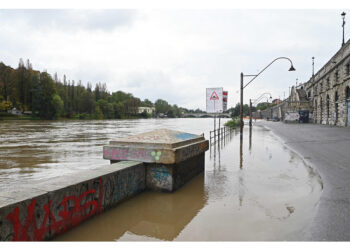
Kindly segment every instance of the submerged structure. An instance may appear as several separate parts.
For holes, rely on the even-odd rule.
[[[104,159],[108,159],[113,163],[120,161],[142,161],[146,169],[146,180],[147,188],[154,190],[158,190],[171,192],[177,189],[186,183],[190,179],[204,170],[205,152],[209,148],[209,144],[203,135],[197,135],[166,129],[153,130],[153,131],[131,136],[116,140],[110,142],[110,145],[104,146],[103,153]]]

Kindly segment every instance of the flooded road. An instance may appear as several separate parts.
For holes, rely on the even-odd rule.
[[[145,192],[86,222],[54,240],[60,241],[145,241],[150,240],[207,241],[268,240],[301,240],[315,212],[322,189],[322,184],[318,174],[305,164],[301,158],[287,148],[269,131],[257,124],[253,128],[250,139],[248,126],[245,127],[242,148],[240,153],[239,131],[235,132],[206,152],[205,172],[195,178],[173,194],[150,192]],[[102,145],[107,144],[110,140],[159,128],[166,128],[198,134],[204,133],[207,139],[213,126],[213,119],[152,119],[154,120],[59,122],[18,122],[12,121],[0,123],[0,188],[14,188],[23,178],[29,180],[45,179],[106,164],[106,160],[102,160]]]

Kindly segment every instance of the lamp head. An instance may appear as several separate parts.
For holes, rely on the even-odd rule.
[[[292,64],[289,70],[290,71],[295,71],[295,69]]]
[[[341,15],[344,20],[346,13],[344,12],[342,12]]]

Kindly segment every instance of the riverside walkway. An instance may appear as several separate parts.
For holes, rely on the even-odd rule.
[[[283,140],[283,142],[293,150],[300,154],[309,165],[316,169],[321,176],[324,185],[322,194],[318,206],[318,208],[304,240],[320,241],[324,240],[329,241],[350,241],[350,128],[338,127],[333,127],[324,125],[308,124],[287,124],[280,122],[272,122],[262,121],[254,124],[257,126],[263,126],[269,129]]]

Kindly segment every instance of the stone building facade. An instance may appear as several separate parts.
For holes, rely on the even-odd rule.
[[[306,91],[308,99],[310,100],[310,105],[314,123],[342,126],[350,126],[350,40],[348,40],[334,56],[314,75],[303,86]]]
[[[303,87],[297,88],[294,85],[291,89],[291,93],[289,97],[281,102],[274,106],[261,111],[253,112],[253,117],[264,119],[269,119],[288,122],[309,122],[309,118],[312,119],[312,114],[310,117],[310,102],[306,92]],[[307,116],[306,119],[300,119],[302,117]]]

